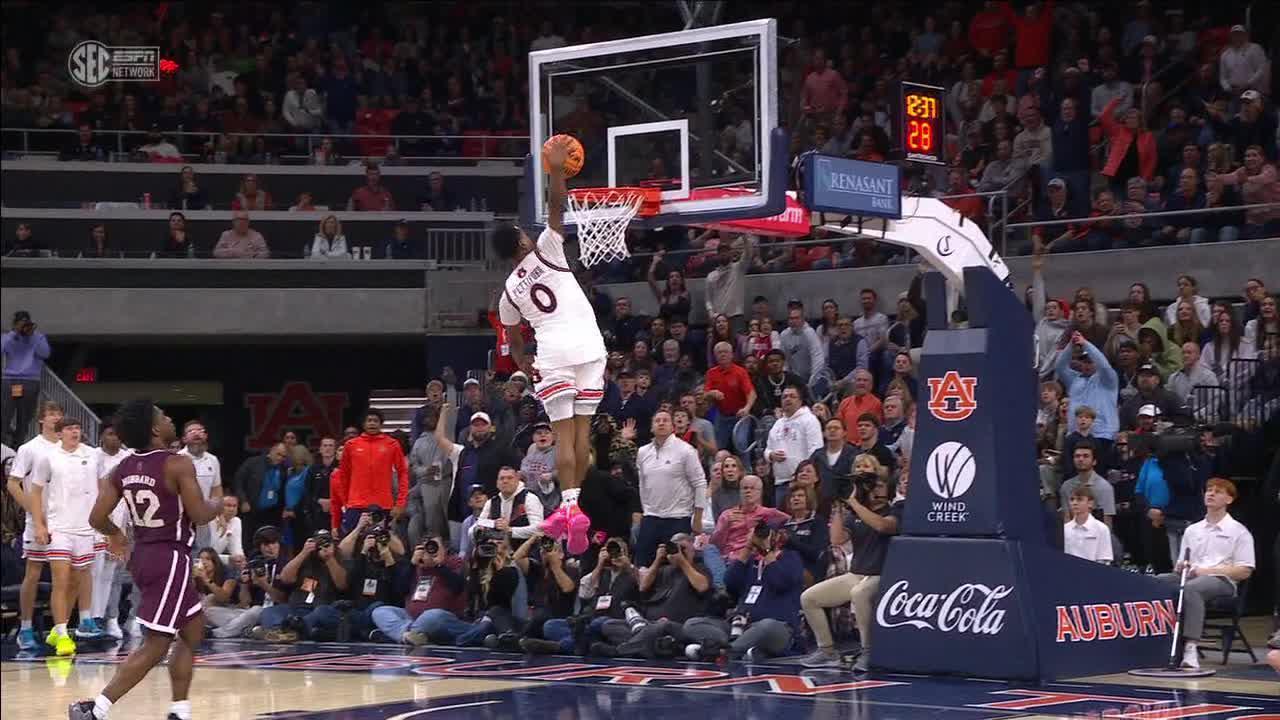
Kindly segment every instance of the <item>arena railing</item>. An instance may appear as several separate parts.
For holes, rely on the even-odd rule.
[[[95,447],[98,443],[101,420],[62,380],[59,376],[46,365],[42,369],[40,384],[40,402],[50,401],[58,403],[63,410],[64,416],[78,420],[81,424],[83,441]],[[40,432],[39,423],[33,418],[27,434],[32,437]]]
[[[1254,203],[1249,204],[1219,207],[1168,211],[1157,211],[1138,213],[1114,214],[1098,216],[1083,216],[1009,223],[1006,228],[1012,230],[1075,224],[1088,224],[1107,221],[1205,215],[1230,212],[1235,213],[1258,209],[1273,209],[1277,207],[1276,203]]]
[[[384,141],[396,148],[399,159],[408,161],[455,160],[459,159],[523,161],[528,152],[529,140],[527,134],[491,134],[484,132],[432,135],[357,134],[349,133],[272,133],[165,131],[161,135],[177,140],[176,145],[187,145],[188,137],[200,144],[223,137],[252,140],[261,137],[276,144],[289,143],[294,144],[294,152],[275,152],[274,157],[282,161],[307,163],[326,138],[346,146],[358,146],[362,143]],[[4,151],[31,154],[57,155],[59,149],[41,148],[38,140],[33,147],[32,137],[53,137],[59,146],[76,138],[79,130],[60,128],[4,128]],[[126,148],[125,137],[147,138],[149,131],[135,130],[94,130],[94,139],[114,138],[114,150],[104,147],[114,161],[129,162],[136,148]],[[400,151],[402,143],[445,143],[456,145],[458,152],[450,154],[405,156]],[[342,157],[351,160],[381,158],[385,155],[364,156],[342,153]],[[188,150],[182,156],[188,161],[201,156]],[[21,138],[14,148],[10,146],[9,136]],[[306,154],[297,154],[304,146]]]

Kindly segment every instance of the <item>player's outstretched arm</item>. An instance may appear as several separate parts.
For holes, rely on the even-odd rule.
[[[547,161],[549,178],[548,193],[548,227],[563,237],[563,216],[567,200],[567,187],[564,172],[564,165],[568,155],[569,145],[560,141],[547,149]]]

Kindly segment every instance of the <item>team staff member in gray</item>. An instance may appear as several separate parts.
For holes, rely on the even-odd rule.
[[[702,528],[702,509],[706,504],[706,477],[695,448],[675,435],[670,412],[660,411],[653,416],[651,425],[653,440],[639,449],[636,462],[642,513],[636,546],[636,562],[641,566],[647,566],[653,561],[658,544],[678,533],[694,533],[694,528]]]

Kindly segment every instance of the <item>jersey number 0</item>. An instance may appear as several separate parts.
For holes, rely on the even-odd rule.
[[[554,292],[547,286],[540,283],[536,283],[529,288],[529,296],[531,301],[539,310],[545,314],[549,314],[555,311],[558,303]]]

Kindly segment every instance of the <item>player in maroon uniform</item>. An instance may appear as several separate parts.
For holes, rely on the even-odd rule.
[[[122,406],[116,428],[127,446],[135,449],[134,455],[122,461],[111,475],[101,480],[97,501],[90,515],[90,524],[107,538],[109,552],[120,559],[126,555],[128,541],[123,530],[110,520],[111,512],[122,498],[129,510],[134,546],[128,564],[142,597],[137,617],[145,632],[145,640],[117,669],[113,679],[96,699],[77,702],[69,708],[69,720],[106,720],[112,705],[139,683],[152,668],[164,660],[175,638],[180,640],[168,663],[173,697],[169,720],[191,720],[188,693],[192,678],[194,653],[203,639],[204,621],[200,600],[192,581],[191,552],[195,525],[209,522],[218,514],[219,506],[205,501],[197,481],[192,459],[166,450],[176,437],[173,421],[148,399],[136,399]]]

